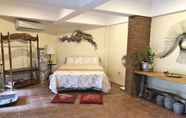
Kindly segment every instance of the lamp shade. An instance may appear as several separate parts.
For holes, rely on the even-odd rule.
[[[49,46],[47,46],[47,52],[45,53],[53,55],[55,54],[55,51],[53,47]]]

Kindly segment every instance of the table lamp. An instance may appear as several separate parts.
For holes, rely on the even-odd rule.
[[[52,74],[52,66],[53,64],[52,59],[52,55],[55,55],[55,51],[53,47],[49,46],[47,46],[46,54],[47,53],[49,57],[48,67],[49,65],[49,75]]]
[[[53,47],[49,46],[47,48],[47,52],[46,52],[49,56],[49,64],[52,64],[52,55],[55,55],[55,51]]]

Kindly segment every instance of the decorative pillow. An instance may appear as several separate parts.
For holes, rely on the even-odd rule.
[[[81,57],[74,57],[74,64],[83,64],[83,58]]]
[[[96,57],[84,57],[82,60],[83,63],[86,64],[99,64],[99,59]]]
[[[64,95],[56,94],[52,100],[51,103],[72,103],[73,104],[75,102],[76,98],[76,96],[68,95]]]
[[[70,57],[66,58],[66,64],[74,64],[74,58],[73,57]]]
[[[83,57],[80,56],[78,57],[67,57],[66,64],[99,64],[99,58],[98,57],[88,56],[81,56]]]
[[[103,104],[103,95],[99,94],[83,94],[85,95],[81,95],[80,100],[80,104]]]

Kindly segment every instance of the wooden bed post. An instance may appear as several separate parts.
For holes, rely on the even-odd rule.
[[[9,59],[10,69],[11,83],[12,89],[13,87],[13,79],[12,66],[12,57],[11,48],[10,39],[10,35],[8,31],[8,47]]]
[[[30,75],[32,81],[33,78],[33,69],[32,56],[32,42],[33,41],[29,40],[29,44],[30,52],[30,69],[31,67]]]
[[[38,66],[38,78],[40,81],[40,57],[39,44],[39,40],[38,33],[36,37],[37,43],[37,56],[38,60],[37,58]]]
[[[2,64],[2,73],[3,77],[2,75],[3,83],[5,85],[3,85],[5,89],[6,80],[5,71],[5,67],[4,54],[4,49],[3,40],[3,36],[1,32],[1,38],[0,36],[1,42],[1,50]]]

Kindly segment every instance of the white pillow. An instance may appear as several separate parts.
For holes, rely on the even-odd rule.
[[[66,64],[99,64],[99,58],[98,57],[94,57],[88,56],[89,57],[84,56],[80,57],[81,56],[77,57],[67,57]]]
[[[74,58],[72,57],[67,57],[66,60],[66,64],[74,64]]]
[[[82,61],[84,64],[99,64],[99,59],[96,57],[85,57],[87,58],[83,58]]]
[[[83,59],[80,57],[74,57],[74,64],[83,64]]]

